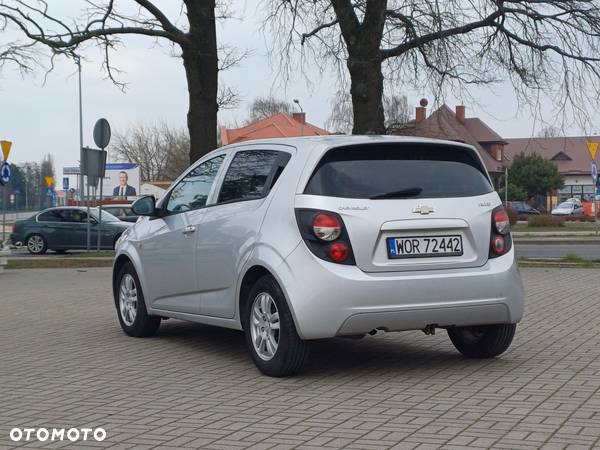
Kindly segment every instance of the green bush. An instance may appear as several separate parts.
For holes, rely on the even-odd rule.
[[[533,227],[564,227],[564,218],[555,216],[547,215],[533,215],[528,218],[528,226]]]

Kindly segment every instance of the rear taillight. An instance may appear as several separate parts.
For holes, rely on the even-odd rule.
[[[490,248],[489,257],[492,258],[504,255],[512,248],[512,239],[510,233],[510,221],[507,213],[503,206],[497,206],[492,212],[491,219],[492,217]]]
[[[322,259],[331,262],[347,265],[355,265],[355,261],[348,234],[343,221],[340,215],[334,212],[309,209],[296,209],[296,218],[303,239],[313,254]]]
[[[340,236],[342,229],[342,224],[340,219],[335,215],[327,213],[318,213],[313,220],[313,233],[318,238],[325,241],[332,241],[336,239]]]
[[[507,235],[510,230],[510,222],[509,217],[506,211],[502,206],[501,209],[495,210],[493,214],[493,220],[494,226],[497,232],[502,235]]]
[[[12,232],[12,233],[16,233],[17,226],[16,223],[13,223],[11,228]]]

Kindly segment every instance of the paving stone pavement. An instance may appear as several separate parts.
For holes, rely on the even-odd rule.
[[[507,449],[552,448],[600,448],[600,277],[595,269],[522,269],[528,298],[526,313],[511,349],[500,358],[480,361],[463,359],[454,349],[444,331],[428,337],[419,332],[391,333],[359,340],[341,339],[314,342],[311,363],[302,375],[286,379],[273,379],[258,374],[245,349],[242,333],[170,320],[163,323],[158,336],[144,340],[126,337],[119,328],[110,295],[110,269],[65,269],[8,271],[0,276],[0,448],[12,448],[17,445],[40,448],[110,448],[305,449],[328,448],[371,449],[500,448]],[[106,428],[107,438],[101,442],[11,442],[9,432],[13,427]]]

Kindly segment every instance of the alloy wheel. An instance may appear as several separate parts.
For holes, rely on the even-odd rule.
[[[252,307],[251,314],[251,336],[254,349],[259,357],[265,361],[269,361],[275,356],[279,344],[280,332],[280,327],[279,312],[272,296],[268,293],[262,292],[255,297]]]
[[[137,312],[137,289],[135,281],[132,275],[128,273],[126,273],[121,280],[119,294],[119,306],[122,320],[128,327],[134,324]]]
[[[32,235],[27,241],[27,246],[29,250],[33,253],[39,253],[43,250],[44,246],[44,242],[42,237],[38,235]]]

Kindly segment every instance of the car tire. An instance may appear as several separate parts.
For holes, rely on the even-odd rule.
[[[465,356],[471,358],[492,358],[501,354],[508,349],[513,339],[516,328],[516,324],[496,324],[468,327],[452,327],[447,330],[449,336],[456,349]]]
[[[25,243],[28,251],[32,254],[37,255],[45,254],[48,249],[47,242],[43,236],[39,234],[33,234],[28,236]]]
[[[263,276],[255,282],[246,299],[243,323],[247,345],[254,363],[263,374],[274,377],[290,376],[299,372],[307,359],[309,351],[309,344],[299,337],[290,311],[283,293],[277,282],[270,276]]]
[[[133,337],[149,337],[154,335],[160,326],[161,320],[160,316],[153,316],[148,314],[138,276],[132,264],[128,262],[120,269],[115,281],[113,292],[115,304],[120,325],[126,334]]]

